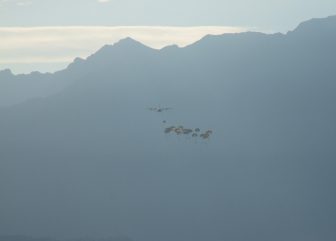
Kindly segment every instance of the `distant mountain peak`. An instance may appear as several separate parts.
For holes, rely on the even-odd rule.
[[[14,76],[11,70],[9,69],[3,69],[5,70],[0,70],[0,78],[6,78]]]
[[[73,62],[76,63],[80,63],[86,61],[82,58],[78,57],[76,57]]]
[[[74,62],[70,63],[69,67],[71,66],[73,66],[71,67],[80,65],[85,62],[85,59],[78,57],[77,57],[72,61]]]
[[[119,55],[119,60],[121,55],[124,58],[128,58],[125,56],[132,56],[141,55],[145,52],[151,51],[155,50],[145,45],[140,42],[129,37],[126,38],[122,39],[112,45],[105,45],[95,53],[88,57],[87,60],[92,61],[98,61],[102,63],[107,62],[116,56]]]
[[[126,37],[126,38],[120,40],[113,45],[113,47],[124,47],[128,48],[129,47],[136,47],[140,46],[144,47],[149,48],[149,47],[138,41],[130,37]],[[110,47],[112,46],[108,45],[106,46]]]
[[[335,31],[336,21],[336,15],[335,15],[324,18],[314,18],[304,22],[300,23],[297,28],[293,31],[288,32],[290,33],[312,33],[316,34],[316,32],[324,31]]]

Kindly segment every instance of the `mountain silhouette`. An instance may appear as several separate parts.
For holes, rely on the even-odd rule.
[[[14,234],[52,237],[58,239],[89,236],[109,237],[124,233],[137,240],[159,241],[274,240],[335,240],[336,195],[334,190],[336,162],[336,108],[336,68],[336,15],[323,19],[315,19],[305,22],[286,34],[267,34],[251,32],[218,36],[207,36],[184,49],[173,46],[155,50],[129,38],[112,45],[107,45],[86,59],[78,58],[64,70],[51,74],[14,75],[8,70],[0,72],[0,117],[0,212],[0,234]],[[173,125],[187,128],[214,131],[209,140],[194,139],[187,135],[167,135],[163,131]],[[149,108],[172,108],[164,112],[148,111]]]

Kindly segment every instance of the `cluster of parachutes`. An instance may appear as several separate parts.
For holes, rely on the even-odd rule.
[[[174,127],[176,126],[172,126],[165,128],[164,133],[169,134],[169,133],[173,133],[177,135],[190,135],[194,138],[201,137],[199,138],[205,139],[209,139],[211,135],[213,132],[212,130],[208,130],[202,133],[201,132],[200,128],[191,129],[189,128],[185,128],[182,126]]]
[[[210,138],[210,137],[213,132],[212,130],[207,130],[204,132],[202,134],[200,128],[191,129],[189,128],[184,128],[183,126],[179,126],[175,127],[176,126],[171,126],[164,129],[164,133],[169,134],[169,133],[173,133],[177,135],[190,135],[194,138],[200,138],[205,140]],[[154,112],[159,112],[159,113],[173,109],[169,107],[151,107],[147,109]],[[165,120],[164,120],[161,122],[165,124],[168,122]]]

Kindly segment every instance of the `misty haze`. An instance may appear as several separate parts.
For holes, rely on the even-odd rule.
[[[217,35],[208,35],[187,46],[170,45],[162,48],[152,48],[138,40],[128,37],[112,44],[107,43],[87,58],[78,57],[64,69],[51,73],[33,71],[29,74],[18,74],[9,69],[0,70],[0,241],[258,241],[336,241],[336,65],[336,16],[306,20],[287,33],[262,33],[258,31],[238,31]],[[0,1],[0,6],[9,11],[16,6],[27,10],[33,6],[25,1]],[[114,1],[92,1],[106,7]]]

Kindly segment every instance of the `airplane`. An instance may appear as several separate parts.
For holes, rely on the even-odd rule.
[[[147,109],[151,110],[149,111],[157,112],[161,112],[166,111],[172,109],[172,108],[167,107],[163,108],[159,107],[152,107]]]

